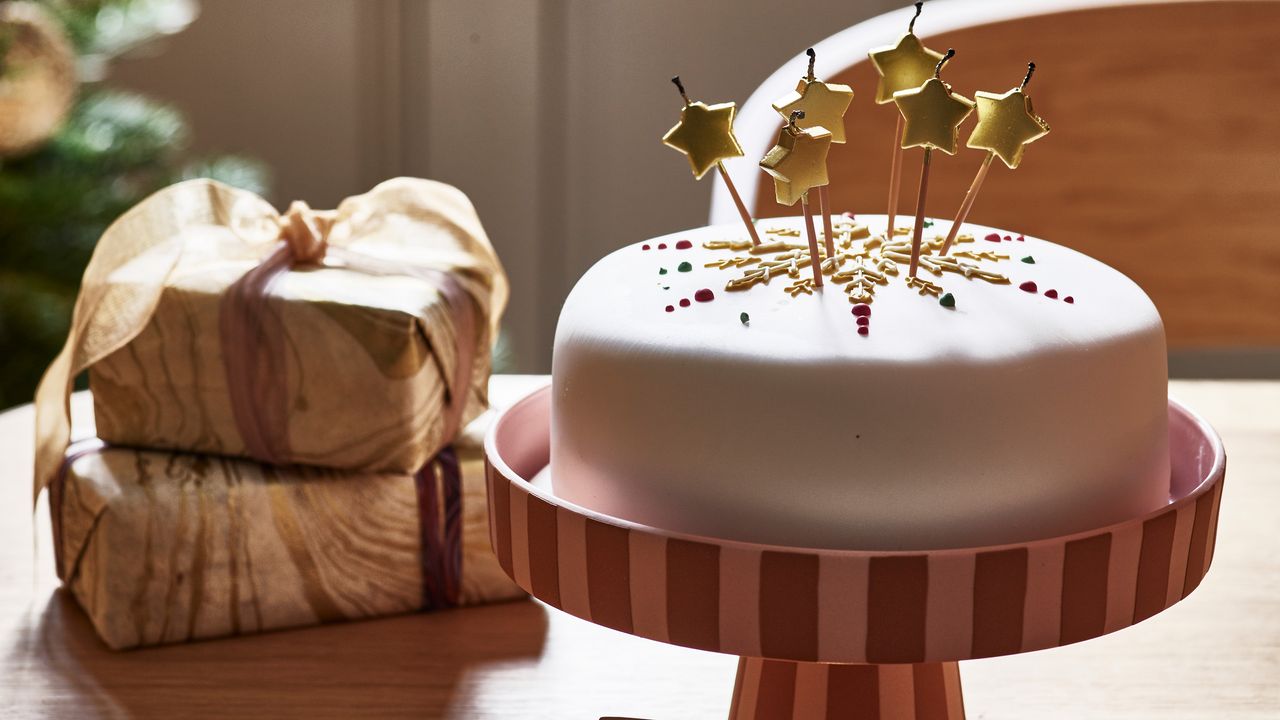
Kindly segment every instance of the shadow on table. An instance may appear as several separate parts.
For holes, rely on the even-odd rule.
[[[14,646],[16,664],[32,682],[19,693],[31,693],[30,699],[15,698],[19,707],[38,708],[37,713],[58,716],[278,716],[341,717],[376,715],[408,715],[431,718],[447,716],[457,694],[468,694],[486,666],[535,663],[547,637],[547,612],[541,605],[527,600],[427,614],[420,614],[120,652],[110,651],[95,635],[91,625],[68,592],[57,590],[49,598],[30,634]]]

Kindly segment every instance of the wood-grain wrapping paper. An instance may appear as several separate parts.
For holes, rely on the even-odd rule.
[[[467,197],[452,186],[426,180],[399,177],[342,202],[335,211],[314,211],[297,202],[283,216],[255,195],[206,180],[189,181],[165,189],[133,208],[104,233],[86,272],[66,348],[50,368],[37,395],[38,422],[37,489],[48,482],[66,444],[66,394],[75,375],[88,368],[101,438],[111,444],[248,457],[275,464],[297,463],[342,469],[405,472],[417,470],[485,407],[492,341],[507,297],[506,276]],[[284,262],[239,305],[254,331],[228,335],[229,318],[228,301],[252,274],[278,260]],[[454,406],[450,389],[461,378],[467,387],[461,409]],[[263,433],[245,432],[246,405],[257,425]]]
[[[317,468],[282,468],[227,457],[109,447],[80,454],[76,444],[67,454],[71,459],[50,488],[60,575],[108,646],[122,649],[417,611],[424,607],[423,546],[414,474],[348,472]],[[462,483],[462,553],[459,606],[523,597],[523,593],[502,571],[489,546],[482,437],[492,417],[490,412],[469,424],[453,446],[459,460]]]

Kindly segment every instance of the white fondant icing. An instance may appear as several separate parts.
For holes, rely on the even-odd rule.
[[[745,237],[740,226],[724,225],[683,232],[626,247],[602,259],[581,278],[562,309],[554,345],[551,478],[556,494],[585,507],[656,527],[704,535],[798,546],[874,549],[923,549],[1003,543],[1090,529],[1140,514],[1168,501],[1166,347],[1161,319],[1146,294],[1124,275],[1082,254],[1042,240],[984,242],[990,227],[966,226],[978,239],[955,250],[994,250],[1012,257],[979,265],[1009,275],[1009,285],[920,272],[956,297],[954,310],[905,286],[906,268],[875,292],[868,336],[859,336],[851,304],[838,284],[792,299],[782,290],[792,279],[782,276],[746,291],[725,292],[725,283],[744,270],[705,268],[704,263],[736,253],[702,248],[703,241]],[[715,300],[678,306],[702,287],[714,291]],[[760,221],[760,228],[801,227],[797,219]],[[1018,289],[1028,279],[1038,284],[1036,295]],[[692,263],[692,272],[677,272],[681,261]],[[685,238],[694,248],[674,249]]]

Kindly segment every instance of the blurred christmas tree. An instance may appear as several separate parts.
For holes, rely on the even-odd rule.
[[[30,401],[42,372],[60,348],[65,337],[81,274],[99,234],[121,213],[157,189],[188,177],[211,177],[262,193],[266,175],[258,163],[234,156],[192,160],[184,155],[188,132],[182,117],[173,109],[145,98],[106,89],[102,82],[108,62],[113,57],[185,28],[198,14],[195,0],[12,0],[0,2],[0,408]]]

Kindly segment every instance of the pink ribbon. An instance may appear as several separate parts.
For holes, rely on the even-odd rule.
[[[448,306],[455,326],[456,350],[455,371],[448,390],[443,447],[432,448],[431,457],[415,474],[421,537],[424,611],[457,604],[462,570],[461,535],[462,502],[461,477],[455,452],[447,444],[459,432],[472,377],[477,329],[477,312],[474,302],[452,274],[437,269],[400,265],[328,245],[326,216],[311,212],[303,203],[294,203],[281,221],[281,241],[272,253],[226,290],[221,303],[219,323],[224,364],[233,415],[249,456],[270,464],[281,464],[290,456],[288,441],[289,401],[284,369],[286,355],[283,324],[278,310],[270,301],[272,285],[290,268],[306,264],[322,264],[327,254],[342,262],[345,268],[371,275],[396,275],[420,278],[436,285]],[[439,467],[441,483],[438,489],[433,465]]]
[[[67,448],[62,462],[59,466],[55,476],[49,487],[49,495],[51,522],[54,541],[55,563],[55,570],[60,581],[66,582],[69,578],[67,574],[68,568],[64,555],[63,542],[62,510],[65,492],[65,483],[72,464],[80,458],[103,450],[107,446],[97,437],[76,442]],[[72,566],[78,565],[78,557]]]
[[[428,611],[453,607],[458,603],[462,568],[462,495],[460,466],[453,447],[446,447],[415,474],[420,524],[420,543],[422,554],[423,610]],[[433,470],[433,465],[439,468],[439,488],[436,474]]]

